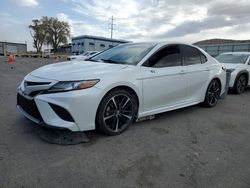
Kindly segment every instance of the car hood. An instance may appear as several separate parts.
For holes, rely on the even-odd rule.
[[[69,61],[71,62],[66,62],[56,63],[49,65],[47,65],[37,69],[30,73],[33,77],[34,76],[41,78],[54,80],[61,81],[67,81],[87,79],[97,79],[96,75],[97,76],[100,76],[101,74],[114,73],[114,72],[125,68],[129,66],[127,65],[111,64],[107,63],[95,62],[86,61],[82,62],[74,61]]]
[[[76,60],[79,59],[81,60],[89,58],[89,56],[76,56],[75,58]]]

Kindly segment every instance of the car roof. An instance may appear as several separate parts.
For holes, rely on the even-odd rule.
[[[169,45],[174,44],[179,44],[191,46],[198,48],[199,48],[199,47],[188,43],[175,41],[166,41],[164,42],[160,41],[162,42],[156,41],[151,41],[149,42],[133,42],[122,44],[120,45],[133,44],[149,44],[161,46]]]
[[[199,47],[188,43],[175,41],[169,41],[161,42],[153,41],[151,42],[131,42],[123,44],[121,44],[118,46],[133,44],[151,44],[156,46],[154,47],[160,48],[164,46],[173,44],[174,46],[174,44],[179,45],[177,44],[182,45],[186,45],[191,46],[198,49],[204,54],[206,54],[207,57],[209,54],[203,50],[203,49]]]

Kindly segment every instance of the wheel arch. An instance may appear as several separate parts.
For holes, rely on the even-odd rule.
[[[202,104],[207,107],[212,107],[215,105],[211,106],[209,106],[211,105],[207,103],[206,99],[208,90],[209,90],[209,87],[212,82],[216,80],[219,84],[220,88],[220,96],[222,93],[221,94],[222,90],[222,82],[219,77],[213,77],[209,82],[207,86],[206,92],[204,96],[204,98]]]
[[[214,77],[212,77],[209,81],[207,85],[206,92],[210,84],[213,80],[217,80],[219,82],[221,90],[222,90],[222,82],[220,78],[216,76]]]
[[[213,80],[217,80],[219,82],[221,90],[222,92],[222,82],[220,78],[218,77],[212,77],[209,81],[205,90],[204,96],[203,96],[201,101],[204,101],[206,96],[207,91],[210,84]]]
[[[122,84],[122,85],[113,86],[112,88],[107,89],[105,93],[102,96],[100,100],[96,111],[95,118],[96,119],[100,105],[104,98],[111,92],[117,89],[122,89],[126,90],[130,92],[136,97],[137,105],[137,112],[136,116],[138,116],[140,105],[141,103],[138,92],[135,92],[137,91],[133,88],[127,85]]]
[[[137,102],[137,105],[139,108],[140,102],[137,92],[131,87],[126,85],[120,85],[115,87],[114,87],[107,92],[106,93],[103,97],[102,99],[109,93],[113,91],[114,90],[119,89],[123,89],[128,91],[132,93],[136,98]]]
[[[235,86],[237,79],[242,75],[246,75],[247,79],[247,84],[248,86],[249,76],[249,72],[247,70],[244,70],[240,71],[237,75],[234,83],[234,87]]]
[[[220,79],[221,78],[215,77],[208,83],[210,84],[213,80],[217,80],[218,81],[220,85],[220,89],[222,90],[222,83]]]

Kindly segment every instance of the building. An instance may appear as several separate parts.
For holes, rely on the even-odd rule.
[[[193,44],[205,50],[206,52],[215,57],[221,53],[226,52],[250,52],[250,40],[235,40],[217,39],[209,39],[211,40],[206,40],[195,43]]]
[[[72,54],[78,55],[87,51],[102,51],[106,49],[110,48],[119,44],[126,43],[130,42],[129,41],[113,39],[101,37],[86,35],[81,35],[83,36],[74,37],[72,38],[71,49]]]
[[[27,44],[23,43],[19,43],[5,42],[1,42],[0,40],[0,55],[12,54],[16,54],[25,53],[27,52]]]

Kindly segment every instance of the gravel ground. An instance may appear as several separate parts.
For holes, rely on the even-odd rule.
[[[25,75],[36,68],[56,60],[24,58],[17,58],[17,62],[7,63],[4,58],[0,57],[0,136],[0,187],[117,187],[156,187],[199,188],[203,187],[210,188],[246,188],[250,187],[250,90],[241,95],[228,95],[225,99],[220,101],[216,107],[211,109],[196,106],[157,115],[155,120],[141,122],[133,124],[126,132],[118,136],[112,137],[105,136],[94,131],[87,133],[92,141],[83,144],[66,146],[50,144],[40,139],[37,132],[37,127],[16,112],[16,89]]]

